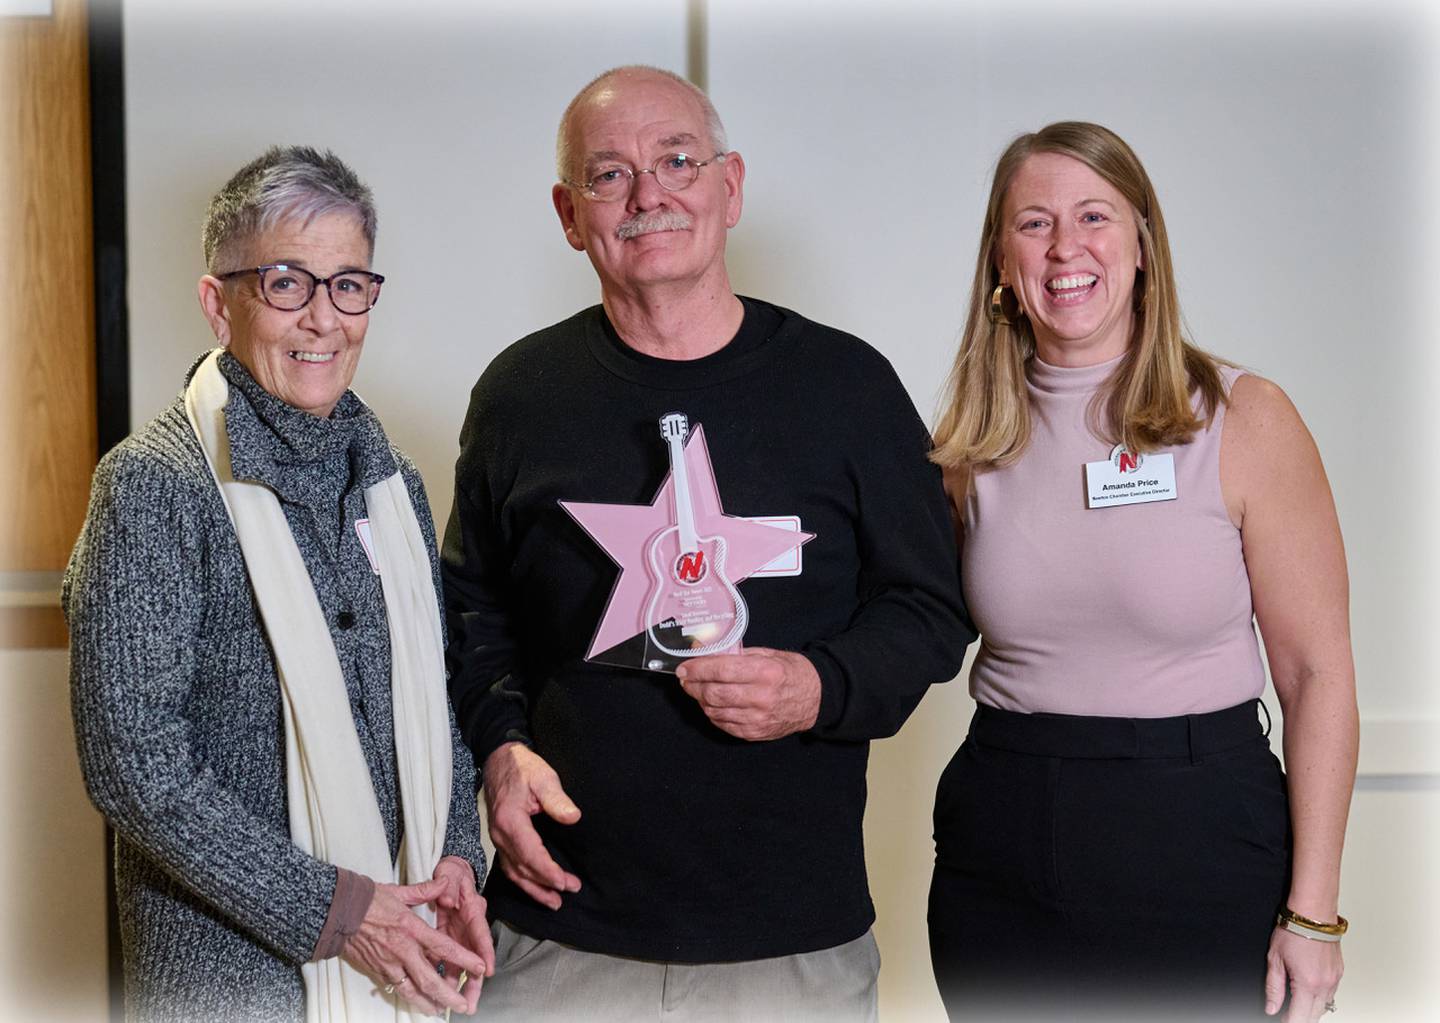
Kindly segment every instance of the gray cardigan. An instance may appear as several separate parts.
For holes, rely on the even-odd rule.
[[[290,840],[286,805],[284,735],[278,679],[237,540],[180,400],[105,456],[96,470],[86,524],[70,560],[61,597],[70,624],[72,705],[82,769],[90,797],[116,830],[116,879],[125,967],[127,1016],[142,1019],[300,1020],[305,1012],[299,965],[313,956],[335,892],[337,868],[302,853]],[[390,699],[389,634],[380,588],[353,525],[365,516],[363,489],[400,469],[430,550],[437,594],[440,588],[433,524],[419,475],[412,463],[390,445],[372,412],[349,391],[328,420],[305,414],[265,392],[228,353],[219,362],[231,386],[226,415],[234,476],[265,483],[276,491],[329,623],[393,857],[401,837]],[[453,794],[444,853],[465,857],[484,878],[473,760],[452,724]]]

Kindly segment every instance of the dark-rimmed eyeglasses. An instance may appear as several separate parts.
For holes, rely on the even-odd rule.
[[[626,164],[605,162],[595,167],[590,180],[582,183],[562,179],[562,183],[580,190],[587,199],[600,202],[618,201],[628,196],[635,180],[641,174],[653,174],[657,183],[666,191],[675,192],[688,188],[697,178],[701,168],[724,159],[727,153],[719,152],[709,160],[701,161],[681,152],[663,154],[648,168],[637,170]]]
[[[344,271],[322,279],[304,268],[281,264],[272,264],[254,268],[240,269],[217,275],[223,281],[250,274],[258,274],[261,296],[268,306],[284,311],[297,311],[307,306],[319,285],[324,285],[333,306],[342,313],[356,315],[368,312],[378,300],[384,276],[370,271]]]

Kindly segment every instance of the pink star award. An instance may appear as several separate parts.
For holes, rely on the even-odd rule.
[[[787,558],[798,560],[799,548],[815,535],[724,513],[702,426],[689,427],[686,415],[671,412],[660,419],[660,433],[668,447],[671,469],[650,505],[558,502],[621,569],[587,654],[587,660],[670,673],[686,658],[740,650],[750,615],[736,584]]]

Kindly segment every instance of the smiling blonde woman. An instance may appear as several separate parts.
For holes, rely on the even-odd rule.
[[[1356,758],[1357,726],[1344,554],[1334,506],[1318,453],[1296,410],[1276,385],[1208,355],[1183,338],[1166,229],[1158,200],[1138,157],[1116,134],[1094,123],[1060,122],[1013,140],[997,164],[979,248],[969,314],[932,458],[944,467],[960,542],[966,603],[983,638],[969,681],[978,706],[967,737],[940,780],[935,808],[936,863],[929,908],[932,960],[948,1012],[958,1018],[1249,1019],[1285,1010],[1287,1020],[1313,1020],[1332,1007],[1341,972],[1338,871]],[[1257,708],[1266,681],[1254,625],[1258,622],[1285,722],[1286,775],[1270,750]]]

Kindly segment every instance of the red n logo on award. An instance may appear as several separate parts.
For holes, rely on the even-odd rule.
[[[692,553],[681,553],[675,564],[675,572],[677,580],[683,583],[691,584],[698,583],[703,578],[707,571],[703,549]]]

